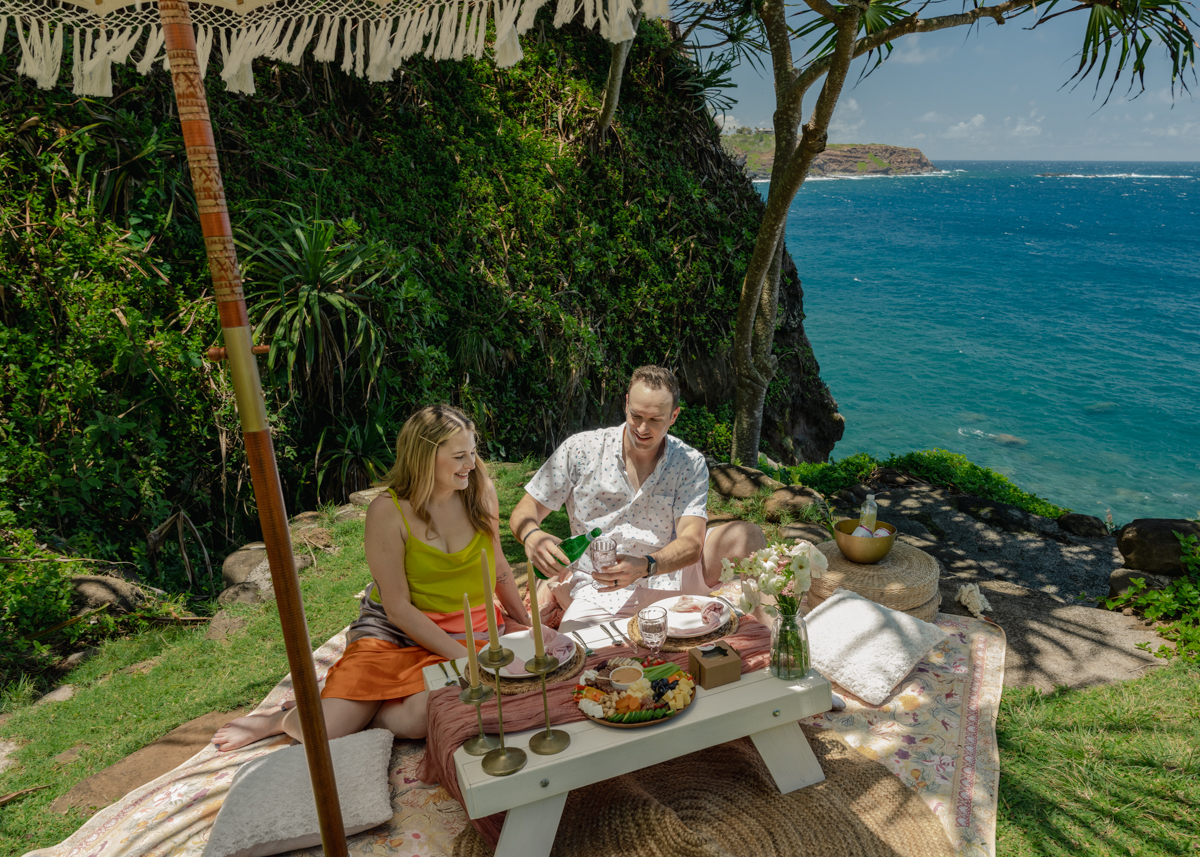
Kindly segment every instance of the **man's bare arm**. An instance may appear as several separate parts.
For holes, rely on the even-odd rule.
[[[676,519],[676,538],[663,547],[653,552],[656,563],[656,574],[670,573],[700,561],[702,554],[707,521],[697,516],[684,516]],[[624,587],[645,576],[648,564],[646,558],[621,555],[617,564],[602,572],[597,571],[592,574],[596,580],[610,584],[599,591],[611,591]]]
[[[527,492],[518,503],[510,517],[510,529],[517,541],[523,543],[535,567],[548,576],[553,575],[560,579],[569,573],[570,562],[566,556],[558,547],[560,539],[540,529],[540,524],[551,511]]]

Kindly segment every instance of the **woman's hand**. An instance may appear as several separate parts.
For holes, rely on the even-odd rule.
[[[537,529],[526,538],[525,543],[527,554],[535,567],[548,577],[553,577],[561,581],[571,574],[570,561],[566,555],[559,549],[560,539],[547,532]]]

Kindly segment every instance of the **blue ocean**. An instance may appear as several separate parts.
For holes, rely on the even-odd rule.
[[[1200,513],[1200,163],[942,162],[938,175],[808,180],[792,205],[786,238],[804,285],[807,334],[846,423],[846,434],[832,454],[838,459],[862,451],[876,455],[937,447],[956,452],[1006,475],[1020,486],[1060,505],[1122,523],[1140,517],[1197,517]]]

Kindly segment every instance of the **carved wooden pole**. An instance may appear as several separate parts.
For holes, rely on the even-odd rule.
[[[329,857],[345,857],[347,850],[343,822],[328,744],[286,514],[251,335],[204,86],[198,67],[195,39],[187,0],[159,0],[159,9],[181,125],[224,337],[226,357],[231,373],[244,438],[296,697],[325,853]]]

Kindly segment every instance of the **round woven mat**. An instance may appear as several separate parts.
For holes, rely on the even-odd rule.
[[[930,623],[934,622],[940,607],[942,601],[942,597],[940,591],[935,597],[925,604],[915,608],[903,611],[914,617]]]
[[[736,632],[739,626],[737,613],[731,610],[730,619],[709,634],[696,637],[676,637],[668,636],[659,651],[673,653],[684,652],[694,647],[719,640]],[[631,640],[638,645],[648,648],[641,637],[637,622],[637,616],[630,618],[627,627],[627,633]]]
[[[582,671],[586,658],[583,648],[577,645],[573,657],[546,676],[547,685],[571,679]],[[536,676],[514,678],[506,676],[502,672],[500,678],[501,683],[499,691],[502,695],[513,696],[540,689],[540,678]],[[481,681],[491,687],[496,686],[494,673],[481,667]]]
[[[839,587],[853,591],[876,602],[897,610],[908,610],[925,605],[936,596],[938,589],[938,565],[933,557],[898,540],[888,555],[876,565],[863,565],[851,562],[841,553],[835,542],[826,542],[817,546],[828,559],[828,568],[821,577],[813,579],[810,594],[822,600],[830,596]]]
[[[831,731],[800,724],[827,778],[819,784],[781,795],[750,739],[740,739],[569,792],[551,852],[556,857],[842,857],[952,857],[956,854],[939,820],[916,792],[908,788],[884,766],[863,756]],[[454,842],[453,857],[492,857],[493,850],[470,823]],[[499,822],[491,818],[479,821],[499,832]]]

